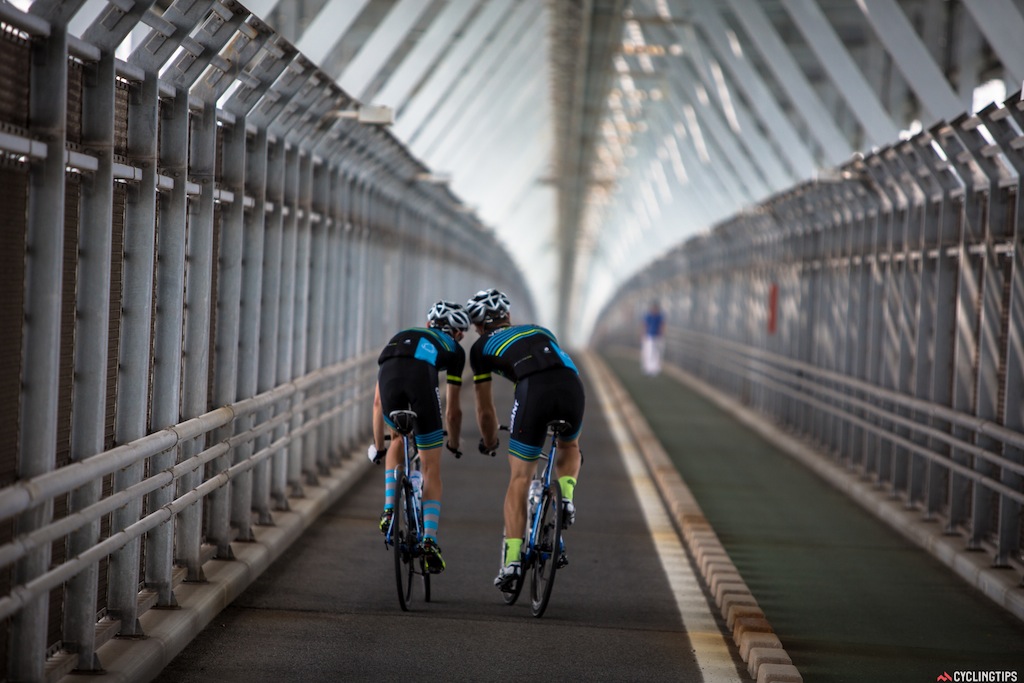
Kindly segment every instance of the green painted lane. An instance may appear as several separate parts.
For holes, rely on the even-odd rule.
[[[934,681],[945,673],[1014,671],[1013,678],[959,678],[967,681],[1024,680],[1024,624],[963,581],[941,563],[705,398],[667,376],[645,377],[634,358],[610,353],[603,357],[632,397],[665,448],[807,683]]]

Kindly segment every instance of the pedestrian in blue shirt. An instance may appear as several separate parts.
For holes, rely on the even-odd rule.
[[[641,350],[642,368],[645,375],[654,376],[659,375],[661,368],[661,359],[663,348],[664,316],[657,301],[652,301],[643,319],[643,333]]]

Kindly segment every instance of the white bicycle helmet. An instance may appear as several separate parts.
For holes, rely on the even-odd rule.
[[[465,331],[469,329],[470,319],[460,304],[441,300],[434,304],[428,311],[427,317],[430,326],[452,333],[456,331]]]
[[[510,302],[507,296],[498,290],[492,288],[485,290],[480,290],[469,300],[466,306],[466,311],[474,324],[483,324],[508,317]]]

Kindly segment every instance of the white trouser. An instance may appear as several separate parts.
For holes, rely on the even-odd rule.
[[[655,375],[660,373],[661,365],[661,339],[656,337],[645,335],[643,339],[641,352],[642,368],[645,373],[649,375]]]

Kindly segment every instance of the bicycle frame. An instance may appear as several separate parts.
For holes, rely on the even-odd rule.
[[[521,563],[522,573],[511,590],[503,592],[506,604],[515,603],[526,581],[527,572],[531,575],[531,604],[533,616],[539,617],[543,615],[549,600],[556,571],[559,567],[565,550],[564,540],[561,535],[563,522],[562,499],[561,492],[557,482],[552,483],[552,474],[557,454],[557,438],[570,425],[560,419],[548,424],[552,439],[547,453],[539,456],[547,461],[539,477],[536,471],[533,480],[539,480],[542,486],[539,500],[532,510],[528,506],[527,513],[528,530],[521,553]]]
[[[544,502],[543,495],[549,488],[552,482],[552,474],[556,457],[556,447],[558,432],[552,434],[551,444],[546,456],[543,452],[540,457],[546,460],[540,479],[542,485],[542,497],[533,510],[527,509],[530,530],[524,545],[523,561],[524,565],[532,560],[538,538],[540,523],[542,515],[537,514]]]
[[[430,602],[430,576],[424,564],[424,559],[420,544],[424,536],[424,524],[420,497],[422,493],[416,491],[409,476],[418,463],[419,453],[411,439],[417,415],[411,411],[393,411],[390,415],[403,441],[403,461],[395,469],[395,509],[390,527],[385,535],[385,544],[393,548],[395,560],[396,580],[400,605],[403,611],[408,611],[412,594],[413,576],[419,574],[422,578],[426,602]]]
[[[418,450],[411,446],[409,434],[402,434],[403,446],[403,463],[398,465],[395,473],[396,487],[400,485],[405,486],[407,495],[415,503],[411,506],[412,520],[415,524],[413,528],[415,532],[415,542],[419,543],[422,539],[423,521],[421,511],[421,501],[416,495],[408,475],[413,470],[413,466],[419,459]],[[385,538],[385,543],[390,546],[393,542],[392,533],[395,525],[393,519]]]

